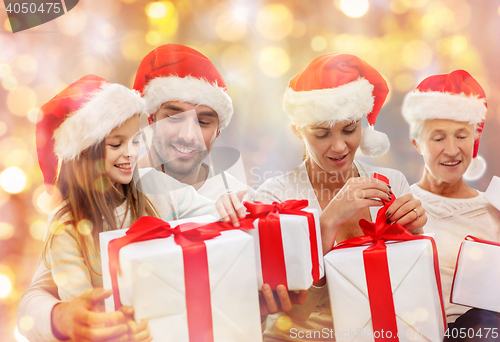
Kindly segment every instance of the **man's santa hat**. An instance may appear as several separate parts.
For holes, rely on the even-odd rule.
[[[415,122],[436,119],[445,119],[469,123],[475,126],[477,133],[474,143],[472,162],[463,177],[470,180],[479,179],[483,174],[486,168],[486,164],[483,158],[478,155],[479,144],[484,125],[487,109],[487,105],[485,93],[481,86],[470,74],[463,70],[457,70],[447,74],[430,76],[422,81],[413,92],[409,93],[405,98],[402,110],[403,115],[406,121],[410,124]]]
[[[56,180],[59,160],[68,161],[77,158],[82,151],[103,141],[111,132],[115,128],[122,124],[134,115],[143,113],[144,107],[144,101],[139,93],[118,84],[112,84],[100,77],[93,75],[86,75],[70,85],[41,107],[38,121],[36,125],[36,142],[38,159],[49,194]]]
[[[389,140],[386,134],[373,130],[376,119],[389,91],[386,81],[375,69],[354,55],[344,54],[329,54],[315,59],[301,72],[293,77],[290,81],[283,100],[283,109],[297,128],[323,123],[327,123],[331,125],[348,120],[356,121],[366,114],[369,125],[363,132],[360,148],[363,153],[368,156],[377,157],[386,153],[390,146]]]
[[[194,105],[204,105],[210,107],[219,115],[219,130],[227,127],[233,114],[232,100],[227,93],[225,82],[216,68],[208,58],[194,49],[182,45],[168,44],[157,48],[144,57],[138,69],[134,84],[134,88],[142,93],[146,103],[146,113],[150,115],[155,113],[163,103],[170,101],[188,102]]]

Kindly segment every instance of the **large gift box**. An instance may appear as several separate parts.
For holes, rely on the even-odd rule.
[[[484,198],[490,202],[497,210],[500,210],[500,177],[494,176],[493,177],[487,189],[484,194]]]
[[[427,236],[413,236],[397,223],[387,224],[385,213],[395,197],[380,209],[375,222],[360,220],[360,225],[365,235],[349,239],[337,245],[325,257],[325,266],[336,340],[341,341],[430,341],[441,342],[445,333],[446,321],[443,304],[437,252],[434,240]]]
[[[315,282],[324,276],[323,254],[321,240],[321,234],[317,209],[307,209],[308,200],[289,200],[281,203],[265,204],[258,202],[245,202],[248,213],[246,220],[253,219],[253,228],[246,231],[254,237],[258,284],[260,290],[264,282],[268,284],[274,289],[281,284],[287,286],[288,290],[306,290]]]
[[[225,226],[220,222],[200,227],[196,226],[216,221],[214,217],[201,217],[167,223],[153,217],[142,217],[128,230],[120,230],[101,233],[100,239],[104,289],[113,289],[113,296],[106,301],[106,311],[115,310],[123,304],[134,307],[136,321],[149,318],[150,331],[154,341],[187,341],[191,342],[206,341],[262,341],[253,240],[249,235],[239,230],[220,231],[219,226]]]
[[[500,243],[483,240],[472,236],[467,236],[465,240],[462,244],[458,255],[452,287],[450,301],[453,303],[483,309],[500,312]]]

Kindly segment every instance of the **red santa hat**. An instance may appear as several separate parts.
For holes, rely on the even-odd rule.
[[[187,102],[196,105],[204,105],[213,109],[218,114],[220,130],[227,127],[233,114],[232,100],[227,93],[225,82],[216,68],[208,58],[199,52],[186,46],[173,44],[167,44],[157,48],[144,57],[138,69],[134,84],[134,88],[142,93],[146,103],[146,114],[154,114],[164,102],[175,101]]]
[[[86,75],[70,85],[41,107],[38,121],[36,125],[36,141],[38,158],[48,192],[51,193],[51,185],[54,185],[57,177],[57,169],[59,160],[66,161],[77,158],[82,151],[103,141],[111,132],[115,128],[119,126],[134,115],[143,113],[144,107],[144,101],[139,93],[118,84],[112,84],[100,77],[93,75]]]
[[[379,72],[356,56],[347,54],[328,54],[315,59],[301,72],[293,77],[290,81],[283,100],[283,108],[295,126],[299,128],[320,123],[327,123],[333,125],[338,122],[349,120],[357,120],[366,115],[369,125],[363,132],[360,148],[363,153],[368,156],[377,157],[386,153],[390,146],[389,140],[386,134],[374,130],[374,125],[378,114],[387,96],[389,90],[386,82]]]
[[[403,116],[407,122],[411,124],[417,121],[422,121],[436,119],[445,119],[463,122],[468,122],[476,127],[477,133],[473,149],[473,159],[468,169],[464,175],[464,178],[471,180],[480,178],[486,169],[486,164],[483,158],[478,155],[479,144],[484,125],[487,109],[487,105],[485,93],[479,83],[467,72],[463,70],[456,70],[449,74],[435,75],[428,77],[421,82],[414,91],[408,94],[405,99],[402,110]]]

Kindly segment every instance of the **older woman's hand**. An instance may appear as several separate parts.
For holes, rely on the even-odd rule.
[[[402,226],[413,234],[419,234],[423,233],[423,227],[427,221],[425,210],[422,206],[420,200],[414,198],[413,195],[408,193],[398,198],[391,204],[386,212],[387,220],[388,223],[395,222]]]

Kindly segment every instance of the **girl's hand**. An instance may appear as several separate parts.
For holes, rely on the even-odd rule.
[[[247,190],[240,190],[242,191],[234,192],[230,191],[222,195],[217,199],[216,204],[216,208],[221,217],[223,222],[227,222],[231,221],[234,227],[238,227],[240,226],[238,218],[244,218],[246,211],[242,204],[243,197],[247,192]]]
[[[379,199],[391,200],[392,191],[388,185],[382,181],[371,177],[354,177],[349,179],[325,208],[320,216],[320,223],[322,234],[324,252],[326,253],[330,250],[334,243],[337,231],[339,227],[357,214],[362,209],[373,206],[382,206],[383,202]]]
[[[148,323],[149,321],[148,319],[144,319],[139,323],[132,319],[127,320],[128,330],[129,328],[128,337],[129,337],[128,342],[151,342],[153,338],[150,334]]]
[[[423,233],[423,227],[427,221],[427,218],[425,210],[421,205],[421,201],[415,198],[409,193],[398,198],[391,204],[386,212],[387,220],[388,223],[395,222],[402,226],[413,234],[419,234]]]
[[[285,285],[278,285],[276,291],[272,291],[268,283],[262,286],[262,290],[259,294],[260,309],[261,316],[272,314],[283,311],[286,312],[291,310],[293,304],[297,304],[302,305],[306,303],[308,295],[308,290],[301,290],[298,294],[293,291],[287,291]]]

